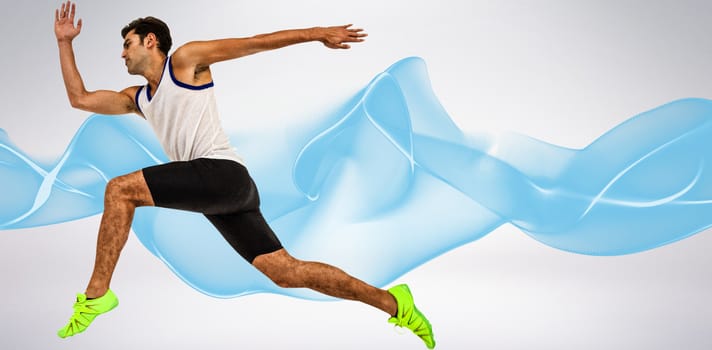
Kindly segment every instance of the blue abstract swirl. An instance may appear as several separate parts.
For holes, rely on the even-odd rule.
[[[712,159],[712,101],[701,99],[678,100],[628,119],[581,150],[562,148],[523,135],[511,134],[465,134],[456,126],[432,92],[424,61],[416,57],[399,61],[379,75],[330,117],[300,130],[292,130],[289,136],[233,137],[261,191],[264,214],[287,248],[298,258],[330,262],[374,285],[382,286],[440,254],[484,236],[503,224],[510,223],[537,241],[557,249],[588,255],[615,255],[635,253],[665,245],[706,229],[712,221],[712,175],[706,166]],[[9,229],[55,224],[101,213],[104,187],[110,178],[168,160],[148,127],[140,118],[93,115],[83,124],[62,156],[51,166],[42,166],[11,143],[7,134],[0,129],[0,228]],[[218,297],[231,297],[258,292],[271,292],[306,298],[324,298],[308,291],[279,288],[239,257],[200,214],[158,208],[138,208],[132,229],[143,245],[187,283],[201,292]]]

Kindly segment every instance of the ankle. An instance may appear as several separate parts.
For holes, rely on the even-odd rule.
[[[95,288],[89,287],[85,292],[87,299],[94,299],[99,298],[105,295],[108,290],[107,288]]]
[[[387,313],[392,317],[397,317],[398,311],[398,304],[396,299],[395,296],[390,293],[387,293],[385,306],[383,310]]]

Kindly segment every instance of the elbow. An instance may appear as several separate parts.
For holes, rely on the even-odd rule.
[[[83,95],[77,94],[70,94],[69,97],[69,101],[72,108],[84,110],[86,107],[86,103]]]
[[[72,107],[76,109],[81,109],[81,104],[78,99],[76,99],[70,98],[70,103],[71,107]]]

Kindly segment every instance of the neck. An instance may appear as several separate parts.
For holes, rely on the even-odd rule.
[[[145,72],[142,74],[147,81],[152,91],[155,91],[159,83],[163,73],[163,71],[167,57],[163,56],[162,59],[158,59],[153,61]]]

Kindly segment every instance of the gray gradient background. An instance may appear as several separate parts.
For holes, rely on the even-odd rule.
[[[120,28],[133,18],[152,14],[170,23],[176,45],[196,39],[252,35],[286,28],[354,23],[368,30],[368,41],[348,51],[330,51],[315,43],[254,56],[214,66],[219,103],[227,130],[282,131],[316,117],[368,82],[372,77],[400,58],[418,54],[427,61],[435,93],[463,130],[514,130],[561,146],[582,147],[631,116],[681,97],[712,97],[711,1],[376,1],[138,1],[81,1],[79,15],[86,23],[75,45],[79,67],[89,89],[117,89],[144,82],[126,74],[121,55]],[[712,308],[707,298],[712,289],[708,271],[712,238],[709,231],[652,251],[621,257],[590,257],[561,252],[539,244],[507,225],[482,239],[441,256],[397,280],[410,283],[419,305],[432,319],[441,349],[708,349],[712,347]],[[415,337],[394,332],[380,312],[352,302],[314,302],[273,295],[257,295],[225,300],[206,297],[181,282],[131,235],[112,284],[123,304],[96,322],[87,333],[69,340],[59,340],[54,333],[69,317],[74,293],[82,291],[91,270],[98,216],[83,220],[40,228],[0,232],[0,349],[350,349],[423,348]],[[42,160],[59,155],[88,113],[71,109],[64,94],[52,25],[55,1],[3,2],[0,66],[4,68],[0,87],[3,109],[0,125],[19,146]]]

